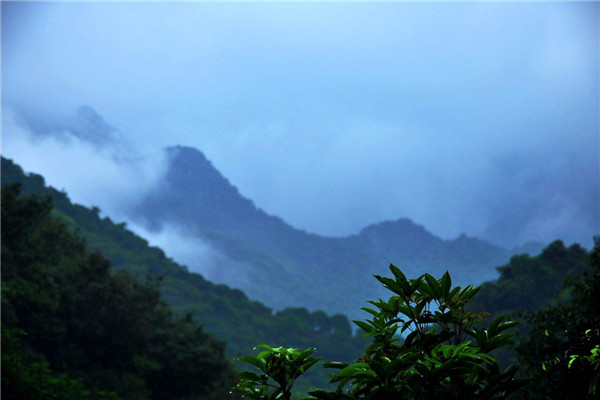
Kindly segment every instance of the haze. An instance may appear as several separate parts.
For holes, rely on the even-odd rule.
[[[163,147],[176,144],[196,147],[206,154],[220,172],[261,208],[301,229],[320,234],[340,236],[352,234],[371,223],[408,217],[443,238],[453,238],[464,232],[509,247],[533,240],[548,242],[557,239],[590,245],[592,236],[600,231],[599,100],[599,3],[128,3],[27,3],[2,1],[2,153],[30,171],[43,174],[54,187],[63,188],[77,201],[116,212],[153,185],[166,168],[159,154]],[[100,119],[99,126],[82,126],[77,113],[81,106]]]

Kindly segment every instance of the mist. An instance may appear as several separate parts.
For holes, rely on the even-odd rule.
[[[118,216],[163,175],[165,166],[162,149],[173,144],[199,148],[223,175],[259,207],[298,228],[330,237],[356,234],[368,224],[408,217],[442,238],[452,239],[464,232],[510,248],[529,240],[548,242],[556,239],[590,245],[600,220],[599,5],[578,3],[278,4],[154,3],[2,4],[3,152],[29,170],[43,174],[53,186],[66,189],[75,200]]]
[[[79,113],[80,119],[74,115],[66,120],[40,120],[25,114],[20,114],[7,107],[3,107],[2,129],[3,133],[3,156],[10,158],[23,167],[25,171],[42,174],[48,184],[59,190],[66,190],[73,201],[88,206],[98,206],[104,214],[122,220],[126,208],[155,186],[157,181],[163,177],[167,166],[167,160],[160,149],[150,153],[140,154],[129,148],[129,144],[117,136],[102,136],[100,132],[113,132],[109,125],[96,126],[97,130],[91,129],[94,119],[101,118],[89,107],[81,108],[85,112]]]
[[[186,267],[190,272],[199,273],[205,278],[215,283],[223,283],[235,288],[245,288],[251,286],[251,278],[249,274],[240,273],[248,268],[233,268],[244,264],[233,260],[201,238],[189,232],[186,228],[173,224],[165,223],[157,230],[148,228],[142,221],[137,220],[128,222],[128,228],[146,240],[151,245],[164,250],[166,255],[179,264]]]
[[[89,207],[99,207],[102,217],[106,216],[117,222],[125,222],[127,228],[146,240],[151,245],[163,249],[166,255],[192,272],[199,273],[212,282],[225,283],[235,287],[243,287],[249,283],[249,277],[239,273],[231,274],[223,265],[240,264],[229,258],[202,239],[176,224],[164,223],[158,230],[149,228],[142,218],[132,219],[129,212],[151,191],[158,187],[168,168],[168,157],[162,149],[149,150],[145,146],[131,143],[115,128],[110,125],[90,106],[85,106],[62,119],[36,115],[19,114],[8,108],[3,108],[3,156],[12,159],[28,173],[42,174],[47,185],[66,192],[73,202]],[[136,148],[147,149],[144,153],[137,152]]]

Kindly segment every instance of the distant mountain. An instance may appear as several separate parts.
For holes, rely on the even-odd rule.
[[[341,238],[324,237],[295,229],[277,217],[269,215],[241,195],[198,149],[178,146],[168,148],[169,167],[163,181],[130,211],[131,218],[154,230],[161,230],[164,226],[175,225],[185,230],[187,234],[209,243],[235,262],[213,268],[208,275],[209,279],[225,281],[228,276],[237,276],[237,285],[252,297],[273,307],[302,306],[355,316],[366,300],[383,295],[382,290],[373,278],[372,274],[385,274],[390,263],[397,265],[409,276],[416,276],[426,272],[440,276],[448,269],[458,284],[478,283],[498,277],[495,267],[506,263],[514,252],[465,235],[453,240],[442,240],[408,219],[383,222],[365,227],[359,234]],[[532,244],[528,250],[536,250]]]

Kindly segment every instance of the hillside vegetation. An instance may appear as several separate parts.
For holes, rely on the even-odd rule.
[[[147,241],[128,230],[125,224],[116,224],[109,217],[101,218],[98,209],[91,209],[71,203],[67,194],[46,186],[43,177],[35,174],[26,175],[20,167],[11,161],[2,158],[2,184],[19,183],[21,187],[21,194],[26,196],[33,194],[52,199],[52,214],[84,238],[87,248],[98,251],[113,264],[112,271],[127,271],[139,282],[146,282],[148,277],[152,278],[161,277],[158,287],[165,302],[181,315],[191,313],[195,321],[201,323],[205,330],[213,333],[220,340],[226,343],[225,353],[230,357],[247,353],[258,343],[268,342],[273,343],[280,342],[299,347],[316,344],[321,355],[349,360],[358,357],[363,339],[358,335],[354,336],[348,318],[340,314],[331,316],[322,311],[310,312],[304,307],[288,308],[275,312],[259,302],[250,300],[242,291],[220,284],[214,284],[168,258],[161,249],[149,246]],[[319,379],[323,382],[326,375],[323,371]],[[3,222],[3,229],[9,225]]]
[[[370,302],[370,319],[354,322],[367,332],[370,342],[361,358],[351,363],[329,360],[324,366],[333,370],[331,381],[339,384],[335,390],[314,389],[305,400],[389,400],[398,399],[421,400],[501,400],[545,400],[554,399],[589,400],[598,399],[600,376],[600,237],[595,237],[595,248],[588,254],[576,245],[567,248],[558,240],[525,265],[521,265],[522,257],[514,257],[510,265],[500,268],[505,272],[514,267],[514,275],[504,275],[504,279],[479,287],[454,287],[448,272],[438,279],[427,273],[415,279],[407,279],[400,269],[390,264],[391,277],[374,277],[391,292],[391,297]],[[295,380],[318,360],[312,356],[313,349],[296,350],[262,345],[260,354],[238,358],[254,366],[254,371],[239,374],[240,381],[235,389],[256,400],[292,399]],[[510,287],[511,281],[520,284],[520,279],[530,280],[530,287],[521,286],[521,300],[531,299],[534,303],[517,306],[520,310],[545,305],[535,312],[520,313],[527,323],[526,333],[521,332],[516,348],[517,357],[504,367],[499,358],[511,354],[509,346],[514,343],[511,329],[520,325],[519,321],[502,314],[488,320],[489,312],[473,312],[473,300],[479,292],[486,298],[485,287],[499,289]],[[547,292],[536,295],[535,290],[539,283],[563,289],[553,302]],[[583,274],[566,277],[562,287],[557,276],[579,272]],[[504,299],[503,310],[511,306],[510,299]],[[549,278],[540,283],[531,282],[543,276]],[[544,266],[543,271],[535,271],[540,264]]]
[[[227,390],[233,383],[233,367],[227,358],[248,354],[256,344],[265,343],[302,348],[317,347],[317,355],[340,363],[361,382],[359,365],[368,355],[381,356],[360,334],[353,335],[349,320],[341,314],[332,315],[298,306],[277,311],[247,297],[242,291],[211,282],[166,257],[163,251],[108,218],[101,218],[99,210],[72,204],[66,194],[47,187],[41,175],[27,174],[10,160],[2,159],[2,370],[3,398],[18,399],[118,399],[213,399],[228,397]],[[517,329],[515,351],[505,345],[484,351],[478,362],[487,363],[493,357],[500,365],[517,362],[523,377],[534,375],[535,379],[512,395],[517,399],[592,399],[600,363],[593,350],[600,351],[599,242],[591,254],[576,244],[569,247],[556,240],[537,256],[517,255],[499,269],[499,279],[484,283],[473,300],[458,301],[479,314],[484,311],[525,321]],[[295,387],[297,393],[307,393],[317,387],[326,388],[328,370],[314,366]],[[395,318],[390,314],[385,325],[357,323],[365,331],[385,328],[382,334],[395,333]],[[407,221],[405,231],[413,230],[413,241],[399,246],[405,252],[427,235]],[[410,368],[412,361],[394,372],[386,367],[376,372],[386,376],[393,373],[413,375]],[[394,237],[395,223],[384,223],[374,230]],[[388,290],[401,290],[386,278],[377,277]],[[381,301],[373,303],[385,314],[392,310]],[[349,304],[356,294],[347,294],[337,300]],[[485,376],[469,390],[486,387]],[[451,287],[446,273],[437,285]],[[429,274],[418,279],[434,287]],[[404,274],[392,268],[395,278],[403,281]],[[476,329],[496,329],[483,321]],[[414,306],[421,312],[429,313],[429,307]],[[454,386],[439,386],[440,393]],[[357,387],[356,398],[365,398]],[[328,398],[325,389],[317,397]],[[513,371],[502,376],[512,380]],[[360,283],[366,287],[374,279]],[[410,335],[403,346],[411,344]],[[402,347],[393,347],[403,355]]]
[[[511,258],[510,262],[497,268],[501,276],[496,280],[482,283],[482,289],[476,298],[476,302],[474,306],[477,310],[484,310],[495,315],[514,313],[519,311],[532,312],[568,299],[568,293],[561,292],[565,279],[582,274],[587,267],[588,252],[576,243],[567,248],[562,241],[558,240],[548,245],[538,256],[531,256],[527,254],[516,255]]]
[[[155,280],[144,282],[133,279],[127,271],[110,274],[111,263],[98,252],[90,252],[79,235],[71,232],[62,220],[51,216],[52,202],[49,198],[35,196],[19,197],[19,185],[4,185],[2,192],[2,398],[14,400],[103,398],[154,399],[190,398],[199,399],[222,399],[233,381],[233,366],[225,356],[224,343],[208,333],[188,315],[176,315],[161,299]],[[58,380],[55,373],[64,374]]]

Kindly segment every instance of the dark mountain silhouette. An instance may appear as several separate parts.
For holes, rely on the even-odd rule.
[[[342,312],[354,316],[367,299],[377,298],[381,290],[372,277],[373,274],[385,274],[390,263],[397,265],[409,276],[416,276],[426,272],[440,276],[448,269],[458,284],[478,283],[498,277],[495,266],[506,264],[513,252],[509,250],[463,234],[455,240],[442,240],[407,218],[370,225],[358,234],[340,238],[324,237],[293,228],[278,217],[269,215],[242,196],[199,150],[188,147],[177,146],[168,148],[169,168],[162,182],[131,211],[131,217],[154,231],[171,224],[181,227],[189,234],[209,243],[234,262],[218,266],[212,276],[208,274],[209,279],[224,279],[228,276],[246,277],[236,284],[253,298],[276,308],[292,306],[305,306],[311,309],[323,309],[329,312]],[[528,250],[537,250],[534,244]]]

